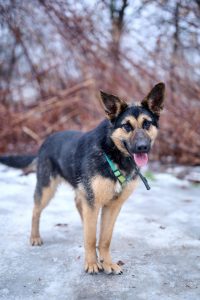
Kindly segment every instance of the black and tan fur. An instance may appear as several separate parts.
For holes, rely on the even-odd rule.
[[[72,185],[75,191],[75,202],[83,223],[85,256],[85,271],[89,273],[98,273],[99,270],[103,270],[107,273],[121,274],[122,270],[120,266],[112,261],[110,253],[110,247],[114,224],[123,204],[134,190],[137,184],[138,179],[129,154],[125,146],[125,142],[131,153],[145,152],[149,152],[157,134],[159,116],[163,106],[164,94],[164,84],[159,82],[150,92],[140,105],[136,105],[128,106],[126,102],[115,96],[101,92],[101,103],[104,109],[107,118],[93,130],[86,133],[75,131],[66,131],[53,134],[44,142],[39,151],[37,158],[37,181],[34,198],[34,204],[32,220],[32,228],[30,241],[33,246],[42,244],[39,229],[40,217],[43,210],[54,196],[57,187],[61,180],[65,180]],[[132,180],[122,187],[113,173],[105,158],[105,154],[114,162],[125,176],[132,175]],[[100,235],[98,243],[98,254],[96,251],[97,237],[96,239],[96,229],[98,216],[101,211],[101,222]]]

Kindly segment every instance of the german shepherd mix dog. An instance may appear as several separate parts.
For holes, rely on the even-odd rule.
[[[114,224],[123,204],[136,187],[138,179],[137,167],[144,166],[148,160],[148,154],[152,146],[157,135],[159,116],[163,106],[165,85],[159,82],[142,101],[140,105],[129,105],[118,97],[101,92],[101,101],[107,118],[99,124],[96,128],[91,131],[84,133],[77,131],[67,131],[55,133],[48,137],[41,147],[37,157],[37,182],[34,197],[34,204],[32,220],[32,228],[30,240],[31,245],[35,246],[43,244],[40,236],[39,227],[40,218],[42,211],[48,204],[52,198],[61,179],[63,179],[72,185],[75,191],[75,202],[83,223],[85,256],[85,271],[91,274],[98,273],[99,270],[103,270],[107,273],[121,274],[122,270],[120,266],[112,261],[110,253],[110,247]],[[96,234],[97,220],[101,209],[101,224],[99,241],[98,246],[98,257],[96,250]],[[22,162],[23,167],[31,163],[34,157],[26,157]],[[9,158],[1,157],[0,161],[9,166]],[[19,160],[17,166],[13,161],[10,165],[18,167],[20,167]]]

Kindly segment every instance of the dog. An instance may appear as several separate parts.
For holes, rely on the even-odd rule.
[[[148,154],[157,136],[160,113],[163,107],[165,88],[164,83],[158,83],[138,105],[129,105],[119,97],[101,91],[101,104],[104,110],[106,117],[97,127],[90,131],[85,133],[78,131],[65,131],[52,134],[43,143],[36,158],[31,156],[24,158],[17,157],[12,159],[8,157],[1,157],[0,162],[16,167],[26,167],[34,161],[37,161],[37,181],[34,196],[34,205],[32,217],[32,226],[30,242],[34,246],[40,246],[43,242],[40,236],[39,227],[41,213],[53,197],[57,187],[61,180],[66,180],[75,190],[75,202],[83,224],[85,259],[85,271],[91,274],[97,273],[101,270],[108,274],[122,274],[122,268],[111,260],[110,249],[111,240],[115,222],[123,204],[137,186],[138,178],[137,169],[148,163]],[[96,234],[97,220],[101,210],[100,233],[98,247],[98,256],[96,249]]]

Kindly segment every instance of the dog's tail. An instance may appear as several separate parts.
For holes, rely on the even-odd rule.
[[[4,155],[6,156],[0,156],[0,163],[1,163],[10,167],[16,168],[19,169],[23,169],[24,173],[26,174],[37,171],[36,170],[37,162],[37,156],[35,155],[22,155],[10,156]]]

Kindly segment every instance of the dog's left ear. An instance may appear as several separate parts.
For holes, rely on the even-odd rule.
[[[124,101],[119,98],[118,97],[111,94],[108,94],[102,91],[100,91],[101,97],[101,103],[108,119],[112,121],[113,120],[122,112],[128,107],[128,104]]]
[[[157,84],[156,84],[147,96],[142,100],[141,105],[146,108],[153,112],[153,113],[159,117],[160,115],[161,110],[163,109],[163,105],[165,92],[165,84],[161,82]]]

